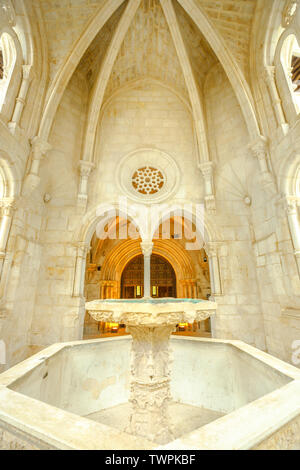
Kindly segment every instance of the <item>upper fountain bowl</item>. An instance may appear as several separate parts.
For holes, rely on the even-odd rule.
[[[86,303],[86,309],[93,318],[97,321],[123,323],[127,325],[139,325],[152,326],[176,324],[183,322],[193,323],[195,321],[201,321],[206,319],[213,315],[217,308],[217,304],[215,302],[197,299],[159,298],[161,299],[145,298],[140,299],[116,299],[96,300]]]

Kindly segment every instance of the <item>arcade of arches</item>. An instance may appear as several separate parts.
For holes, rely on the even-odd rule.
[[[187,228],[183,220],[177,221],[171,217],[170,223],[169,239],[162,239],[162,226],[158,231],[153,244],[151,259],[151,297],[156,298],[170,297],[207,299],[211,296],[210,276],[208,258],[204,248],[186,250],[187,243],[196,242],[192,235],[186,240]],[[85,298],[89,301],[97,299],[140,298],[144,297],[144,262],[140,238],[119,240],[119,229],[122,219],[118,218],[108,223],[106,229],[106,236],[116,227],[115,238],[98,239],[95,233],[92,239],[91,248],[87,256],[85,279]],[[103,336],[124,334],[124,328],[117,324],[103,324],[95,322],[90,315],[86,314],[84,328],[84,338],[94,338]],[[177,334],[203,336],[211,336],[210,321],[209,319],[194,325],[182,324],[177,326]],[[183,236],[178,239],[179,233],[175,232],[181,232]]]

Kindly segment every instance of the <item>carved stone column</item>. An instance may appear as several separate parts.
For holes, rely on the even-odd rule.
[[[270,96],[271,96],[275,111],[278,125],[282,127],[283,133],[286,135],[288,131],[289,127],[288,123],[286,122],[285,117],[283,112],[282,103],[278,93],[275,77],[275,66],[265,66],[265,73],[264,77],[270,92]]]
[[[268,155],[267,140],[262,136],[249,146],[253,154],[258,161],[261,175],[261,179],[264,189],[268,191],[272,194],[274,194],[277,192],[275,182],[273,176],[270,171],[268,163]]]
[[[207,161],[209,162],[201,163],[200,162],[199,167],[202,173],[204,179],[205,189],[205,202],[206,210],[211,213],[214,213],[216,210],[215,198],[214,189],[213,166],[213,162]]]
[[[294,248],[294,253],[296,260],[298,268],[299,276],[300,274],[300,227],[297,200],[297,198],[290,197],[286,197],[284,201],[291,235],[292,240]]]
[[[81,208],[86,208],[88,196],[88,180],[92,170],[95,168],[95,165],[91,162],[80,160],[79,165],[78,165],[80,177],[78,193],[78,206],[83,207]]]
[[[11,199],[7,198],[0,201],[1,220],[0,225],[0,277],[1,277],[3,265],[6,254],[6,248],[9,234],[12,222],[13,215],[16,208],[15,201]]]
[[[31,141],[32,148],[31,161],[31,165],[29,173],[26,178],[24,183],[23,190],[23,194],[27,194],[34,190],[38,185],[40,181],[39,170],[41,161],[47,152],[51,149],[51,145],[44,141],[40,137],[36,136]]]
[[[83,242],[79,242],[74,244],[74,246],[77,250],[76,262],[74,279],[73,290],[73,297],[79,297],[83,295],[84,280],[85,272],[85,266],[87,254],[90,249],[90,245]]]
[[[12,134],[15,134],[19,128],[21,118],[26,101],[28,91],[30,83],[33,77],[32,69],[32,65],[23,65],[22,68],[23,77],[18,97],[17,97],[14,111],[13,115],[12,120],[8,125],[9,128]]]
[[[222,295],[221,281],[219,265],[218,252],[218,242],[210,242],[205,245],[205,250],[207,254],[209,260],[209,264],[211,283],[211,288],[212,296],[217,295]]]
[[[144,297],[146,298],[150,298],[151,296],[151,256],[153,248],[153,242],[151,241],[144,241],[141,243],[141,247],[144,257]]]
[[[169,442],[172,438],[172,431],[170,423],[168,406],[171,400],[170,385],[170,371],[171,359],[169,347],[169,338],[176,325],[164,325],[153,327],[129,325],[127,328],[133,339],[132,347],[131,370],[132,376],[130,402],[133,408],[128,432],[149,438],[155,442],[162,444]]]

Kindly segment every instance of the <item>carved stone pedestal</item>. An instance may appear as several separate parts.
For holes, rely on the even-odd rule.
[[[161,444],[167,443],[173,438],[170,423],[168,406],[171,400],[170,387],[170,368],[171,360],[169,348],[169,339],[171,334],[175,327],[175,323],[174,325],[152,327],[136,326],[129,326],[128,330],[133,337],[131,370],[132,376],[130,401],[132,405],[132,413],[128,432],[145,437]]]

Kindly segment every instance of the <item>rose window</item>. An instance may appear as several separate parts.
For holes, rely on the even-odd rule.
[[[135,171],[132,177],[132,185],[137,192],[144,195],[152,195],[159,192],[165,183],[165,179],[161,171],[153,167],[145,166]]]

